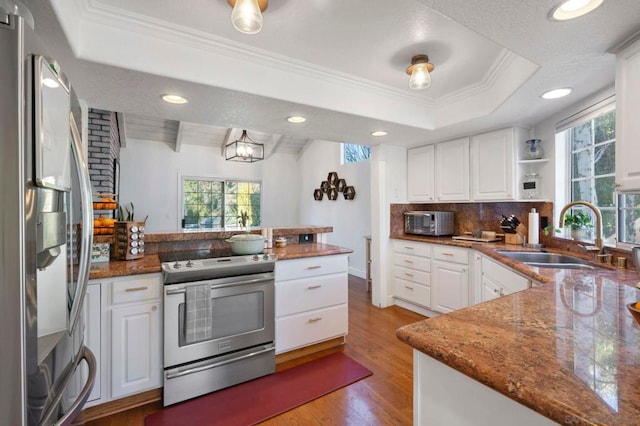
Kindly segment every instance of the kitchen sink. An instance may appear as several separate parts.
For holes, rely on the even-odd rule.
[[[498,253],[531,266],[552,268],[573,269],[596,269],[596,268],[583,259],[567,255],[561,254],[542,252],[530,252],[508,251],[498,251]]]

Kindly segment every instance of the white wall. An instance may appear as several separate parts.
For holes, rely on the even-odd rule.
[[[180,224],[182,213],[179,207],[179,179],[180,175],[257,180],[262,181],[262,227],[294,226],[299,224],[299,214],[298,199],[300,178],[298,174],[297,155],[287,154],[276,154],[265,160],[250,164],[227,161],[222,157],[221,149],[194,145],[183,145],[181,152],[176,152],[169,145],[158,142],[142,140],[127,140],[127,148],[122,148],[120,154],[120,203],[127,205],[133,201],[135,208],[136,220],[143,220],[148,213],[147,232],[172,232],[181,231]]]
[[[370,160],[351,164],[341,165],[339,143],[320,141],[314,141],[306,149],[299,160],[300,180],[299,193],[300,225],[321,225],[333,227],[333,233],[326,235],[327,243],[349,248],[355,251],[349,256],[350,273],[364,278],[366,274],[365,251],[365,236],[371,235],[370,194]],[[321,201],[314,200],[313,195],[314,189],[319,188],[322,181],[327,180],[328,172],[337,172],[339,178],[344,178],[348,184],[355,187],[356,195],[354,200],[345,200],[340,193],[338,199],[330,202],[326,197]]]

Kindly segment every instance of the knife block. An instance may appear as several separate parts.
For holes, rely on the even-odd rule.
[[[505,234],[505,244],[517,245],[521,245],[525,242],[524,241],[521,235],[517,234]]]
[[[113,249],[112,258],[120,260],[132,260],[144,257],[144,222],[115,222],[115,241],[112,247]]]

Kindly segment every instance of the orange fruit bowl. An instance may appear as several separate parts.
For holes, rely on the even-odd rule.
[[[627,307],[638,324],[640,324],[640,307],[636,307],[640,304],[640,302],[633,302],[635,303],[631,303],[627,304]]]

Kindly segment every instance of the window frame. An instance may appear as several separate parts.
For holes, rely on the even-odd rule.
[[[262,214],[263,210],[264,184],[262,179],[224,178],[226,177],[210,176],[178,175],[178,193],[179,203],[178,201],[177,227],[183,231],[192,232],[201,232],[205,231],[214,232],[240,231],[240,227],[229,227],[224,217],[224,207],[226,204],[224,197],[227,193],[223,191],[223,220],[224,226],[220,228],[197,228],[189,229],[183,227],[183,221],[185,217],[185,204],[184,184],[185,180],[196,180],[218,182],[222,182],[223,188],[225,188],[227,182],[246,183],[256,183],[260,185],[260,199],[259,203],[260,211],[259,218],[260,222],[258,225],[252,224],[248,229],[260,228],[263,220]]]

